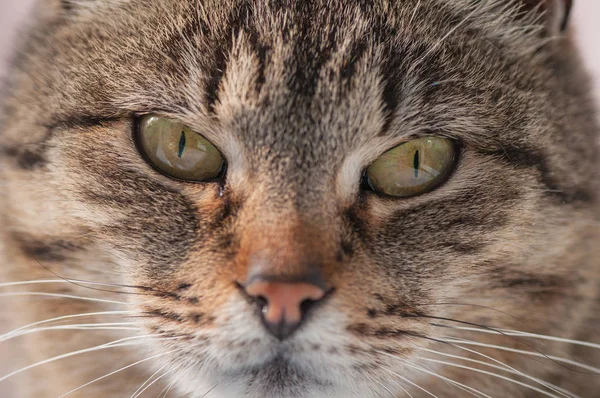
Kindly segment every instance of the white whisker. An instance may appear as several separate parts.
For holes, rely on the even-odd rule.
[[[208,396],[218,385],[218,383],[215,384],[205,393],[200,397],[203,398],[204,398]]]
[[[167,398],[168,395],[170,391],[177,382],[179,381],[180,377],[176,377],[170,384],[166,386],[162,393],[161,392],[160,398]]]
[[[51,279],[53,280],[40,280],[20,281],[16,282],[2,283],[0,284],[0,288],[5,287],[10,287],[27,285],[38,284],[62,283],[67,283],[67,281],[63,280],[55,279]]]
[[[423,347],[418,347],[419,349],[435,354],[475,363],[485,366],[500,370],[508,373],[520,375],[527,378],[537,382],[543,385],[553,389],[557,392],[559,392],[568,397],[581,398],[581,397],[553,384],[534,377],[523,373],[517,370],[511,370],[512,368],[504,363],[503,366],[495,365],[490,363],[474,359],[451,354],[437,351]],[[476,351],[466,349],[469,351],[474,351],[475,353],[479,353]],[[463,347],[457,346],[457,348],[465,348]],[[488,357],[484,354],[480,354],[486,357]]]
[[[510,336],[517,337],[529,337],[538,339],[545,340],[568,343],[576,345],[586,346],[587,347],[600,349],[600,344],[593,343],[585,341],[576,340],[533,333],[512,330],[506,329],[500,329],[494,330],[457,326],[448,326],[444,325],[444,327],[461,330],[472,331],[491,334]]]
[[[93,298],[89,297],[85,297],[73,295],[52,293],[40,292],[14,292],[12,293],[0,293],[0,297],[26,296],[41,296],[63,298],[68,298],[86,301],[114,304],[128,305],[130,304],[126,302],[110,300]]]
[[[140,360],[136,362],[123,367],[107,374],[97,378],[78,387],[62,395],[57,398],[62,398],[70,394],[86,387],[94,383],[111,376],[115,374],[144,362],[166,355],[177,350],[173,350],[163,353],[159,354]]]
[[[408,395],[409,398],[414,398],[407,390],[400,385],[398,385],[399,388],[407,395]]]
[[[62,354],[48,359],[37,362],[12,372],[0,378],[0,382],[1,382],[13,376],[33,368],[62,359],[85,353],[97,351],[104,349],[119,347],[138,345],[144,344],[153,337],[160,337],[160,335],[155,334],[151,335],[136,336],[124,338],[118,340],[93,347]],[[128,342],[135,339],[142,340],[138,342]],[[144,339],[148,339],[145,342]]]
[[[169,371],[162,374],[162,375],[158,377],[150,383],[137,394],[133,396],[129,397],[132,398],[138,398],[142,393],[148,389],[153,385],[163,378],[167,376],[169,374],[173,372],[171,371]]]
[[[169,364],[166,364],[161,367],[143,382],[134,392],[131,396],[130,398],[134,398],[147,383],[149,383],[152,378],[153,378],[165,368]]]
[[[487,398],[493,398],[488,395],[476,389],[456,381],[432,371],[424,368],[409,361],[405,359],[393,355],[383,351],[376,351],[379,353],[390,357],[402,362],[407,366],[431,375],[440,379],[446,381],[459,388],[469,393],[478,397],[483,396]],[[397,373],[396,376],[401,377]],[[434,394],[429,393],[430,395]]]
[[[551,384],[547,383],[542,380],[532,377],[507,364],[492,357],[475,350],[455,344],[447,343],[458,349],[472,353],[490,360],[500,365],[505,370],[509,370],[531,380],[560,394],[565,396],[565,393],[555,389]]]
[[[27,329],[31,327],[54,322],[59,321],[82,317],[108,315],[121,315],[134,314],[134,311],[106,311],[104,312],[97,312],[77,314],[70,315],[57,317],[53,318],[32,323],[18,328],[4,334],[0,336],[0,341],[13,334],[18,333],[23,330]]]
[[[522,354],[537,357],[546,358],[550,359],[554,361],[568,364],[580,367],[589,371],[600,374],[600,369],[592,366],[575,361],[566,358],[550,355],[546,355],[538,352],[532,351],[523,350],[501,346],[489,344],[481,343],[469,340],[450,338],[446,338],[441,341],[451,343],[479,346],[489,348]]]
[[[108,323],[86,324],[61,325],[38,328],[29,329],[5,338],[0,337],[0,342],[2,342],[33,333],[54,330],[142,330],[138,327],[135,327],[136,324],[131,322],[123,322],[121,323]]]
[[[382,369],[388,372],[415,387],[419,389],[427,394],[432,397],[437,398],[439,398],[437,396],[405,377],[402,376],[386,368],[381,367],[383,368]]]
[[[495,373],[471,367],[450,362],[428,358],[420,358],[423,360],[432,362],[440,364],[444,364],[450,366],[465,369],[499,378],[510,382],[524,387],[538,392],[544,395],[555,398],[560,398],[560,396],[551,393],[543,390],[534,386]]]
[[[75,282],[81,284],[95,285],[104,286],[118,286],[118,285],[107,283],[95,282],[83,281],[83,280],[64,278],[66,279],[50,279],[36,280],[22,281],[3,283],[0,284],[0,288],[7,287],[21,286],[25,285],[42,284],[68,283],[72,284]],[[118,287],[123,287],[122,285]]]
[[[390,394],[390,397],[394,397],[395,394],[381,381],[380,381],[373,377],[368,377],[369,380],[379,385]],[[401,388],[403,387],[398,386]],[[405,389],[404,391],[406,391]]]

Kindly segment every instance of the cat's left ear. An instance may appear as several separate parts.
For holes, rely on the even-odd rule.
[[[526,11],[543,12],[547,25],[549,34],[552,35],[559,34],[567,29],[571,9],[573,4],[574,0],[521,0]]]

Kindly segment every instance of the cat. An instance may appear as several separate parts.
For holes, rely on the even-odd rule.
[[[9,369],[0,379],[9,397],[348,397],[595,397],[600,388],[599,132],[588,79],[567,25],[570,0],[281,0],[40,0],[30,32],[24,36],[6,85],[0,135],[0,300],[11,327],[3,326],[0,343],[13,352],[2,360]]]

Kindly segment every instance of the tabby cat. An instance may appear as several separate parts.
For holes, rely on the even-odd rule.
[[[597,397],[600,390],[600,322],[599,133],[587,78],[566,23],[571,1],[563,0],[40,0],[33,29],[24,39],[6,86],[0,142],[1,160],[0,297],[2,311],[10,321],[0,336],[6,370],[0,377],[5,397],[342,397]]]

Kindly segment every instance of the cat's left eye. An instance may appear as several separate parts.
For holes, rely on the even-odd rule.
[[[140,118],[138,126],[137,137],[139,148],[150,164],[160,171],[167,175],[181,180],[202,182],[220,177],[226,164],[224,158],[217,148],[205,138],[187,126],[173,119],[151,114]]]
[[[365,177],[369,186],[373,191],[386,195],[396,197],[409,197],[425,193],[439,187],[450,175],[456,164],[456,146],[454,141],[443,137],[433,136],[428,136],[409,141],[391,149],[383,154],[368,167]]]

